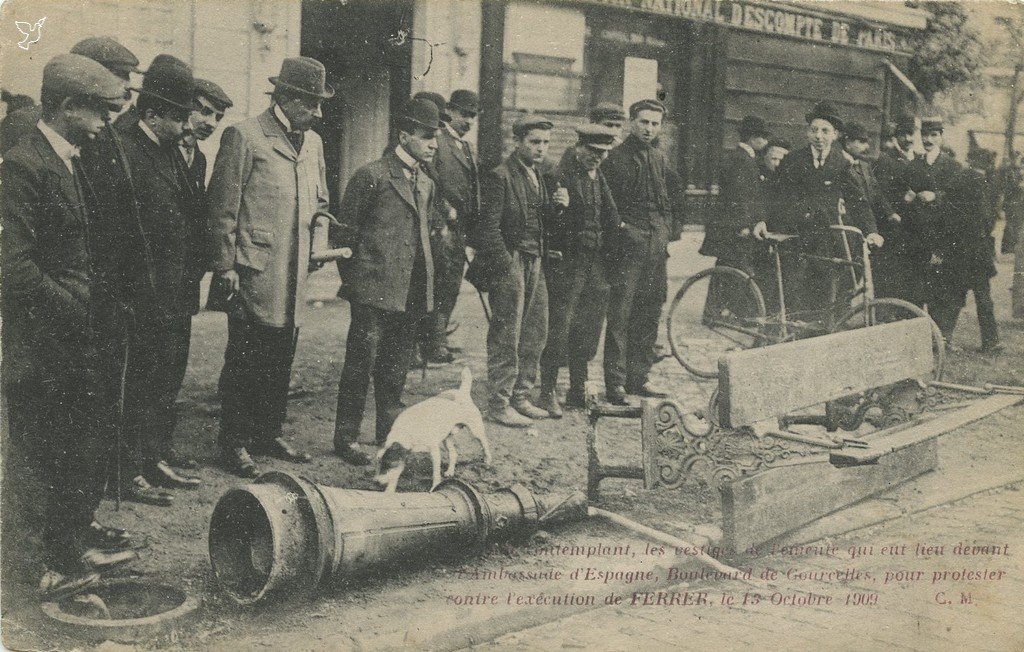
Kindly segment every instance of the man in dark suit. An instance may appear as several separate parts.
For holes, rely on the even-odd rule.
[[[114,438],[102,399],[105,391],[99,365],[99,344],[94,325],[106,322],[105,303],[95,300],[101,290],[93,273],[90,227],[96,208],[92,186],[79,161],[79,149],[100,134],[110,111],[121,108],[125,85],[98,63],[78,54],[56,56],[44,68],[42,90],[42,119],[5,156],[0,171],[0,204],[2,223],[0,274],[3,332],[3,381],[12,445],[4,454],[19,462],[8,467],[17,474],[34,470],[46,488],[46,511],[42,525],[46,571],[40,584],[41,597],[56,600],[85,589],[99,579],[97,572],[128,559],[123,552],[115,556],[99,548],[123,547],[131,543],[123,531],[102,527],[93,520],[102,495],[105,460]]]
[[[233,106],[233,102],[220,86],[209,80],[197,78],[194,81],[194,104],[190,117],[190,130],[185,133],[181,139],[180,148],[191,180],[201,196],[205,195],[206,185],[207,161],[206,156],[198,146],[198,142],[207,140],[215,131],[228,109]]]
[[[797,235],[796,248],[799,253],[814,256],[843,257],[842,238],[831,231],[830,226],[840,222],[840,205],[845,206],[844,224],[860,228],[870,246],[879,247],[885,242],[879,235],[867,201],[851,170],[850,164],[835,141],[844,124],[831,102],[820,102],[805,117],[808,124],[808,146],[791,152],[783,159],[769,196],[771,211],[766,220],[758,223],[753,230],[755,238],[762,239],[768,230]],[[819,320],[832,305],[834,287],[846,280],[845,272],[826,262],[795,255],[784,255],[784,286],[787,304],[806,319]]]
[[[971,151],[968,156],[969,168],[961,172],[948,190],[951,210],[945,213],[945,223],[938,226],[942,233],[937,240],[938,249],[932,296],[929,310],[946,337],[947,342],[951,342],[959,314],[965,304],[968,291],[974,294],[981,339],[981,352],[986,353],[998,353],[1001,349],[989,280],[996,275],[994,238],[995,214],[992,208],[985,172],[994,159],[994,152],[978,148]]]
[[[526,115],[513,124],[515,150],[502,163],[481,177],[481,215],[470,236],[470,244],[477,252],[466,275],[477,288],[488,292],[491,314],[487,338],[488,374],[488,415],[491,420],[509,427],[528,427],[534,419],[548,418],[550,414],[534,405],[529,396],[537,378],[540,358],[547,339],[548,296],[542,264],[546,245],[543,226],[554,205],[568,205],[568,192],[564,189],[554,189],[538,168],[548,150],[553,123],[542,116]]]
[[[433,160],[437,150],[436,132],[441,127],[437,107],[426,99],[409,100],[399,117],[399,144],[380,159],[357,170],[348,184],[339,209],[338,222],[331,230],[332,247],[349,246],[353,251],[353,258],[347,262],[343,295],[350,303],[352,315],[338,395],[334,440],[335,453],[351,465],[366,465],[370,460],[357,445],[370,379],[373,379],[376,404],[376,442],[383,444],[402,406],[401,401],[418,325],[434,307],[434,267],[429,230],[432,212],[438,210],[437,188],[423,166]]]
[[[548,293],[548,340],[541,357],[541,388],[537,406],[557,419],[563,415],[555,390],[560,366],[569,366],[570,385],[566,400],[566,406],[584,408],[588,363],[595,355],[604,314],[582,304],[596,301],[605,306],[603,299],[609,293],[603,265],[604,247],[609,235],[618,231],[620,222],[611,191],[599,168],[622,131],[594,124],[577,127],[579,140],[559,166],[557,183],[568,191],[569,205],[564,210],[553,213],[545,226],[547,249],[544,270]],[[582,325],[577,314],[578,309],[597,324],[597,337],[587,337],[595,328]]]
[[[427,170],[437,185],[440,197],[447,203],[450,209],[435,241],[435,311],[423,322],[426,332],[424,356],[427,362],[449,363],[454,360],[447,337],[451,315],[456,305],[463,278],[466,262],[466,229],[476,218],[480,211],[479,177],[475,155],[465,137],[475,124],[478,112],[478,96],[470,90],[455,90],[445,106],[440,106],[442,127],[437,131],[437,151]]]
[[[716,265],[729,266],[755,274],[754,244],[749,236],[754,225],[765,219],[766,209],[763,184],[758,159],[759,152],[767,145],[770,134],[763,119],[753,116],[743,117],[739,127],[740,141],[735,149],[725,155],[719,177],[719,199],[717,211],[705,228],[705,237],[699,251],[702,255],[716,257]],[[729,296],[735,296],[736,290],[727,282],[720,283],[715,277],[709,289],[705,310],[707,314],[717,314],[731,305]],[[740,314],[741,309],[733,309],[733,314]]]
[[[190,131],[189,122],[194,92],[192,71],[185,63],[169,55],[159,55],[150,65],[136,103],[141,118],[134,126],[125,125],[121,133],[124,149],[133,178],[144,236],[151,243],[150,257],[134,275],[149,275],[154,281],[154,291],[137,292],[130,298],[136,321],[130,340],[125,392],[126,440],[130,447],[128,464],[133,467],[127,477],[136,478],[127,491],[127,498],[167,505],[171,500],[150,501],[147,494],[137,494],[131,489],[140,484],[139,475],[153,485],[168,488],[196,488],[200,480],[178,473],[166,461],[172,454],[172,435],[176,420],[175,404],[186,372],[191,332],[191,319],[199,308],[199,282],[207,267],[204,217],[200,193],[188,171],[179,148],[183,135]]]
[[[917,128],[914,116],[904,116],[883,135],[880,154],[871,168],[878,183],[880,194],[888,204],[890,212],[877,218],[877,227],[887,244],[872,258],[876,296],[900,298],[920,306],[924,303],[922,287],[929,256],[926,247],[915,238],[909,230],[910,220],[905,219],[906,207],[903,198],[909,188],[907,180],[907,168],[913,157],[912,150]]]
[[[666,111],[665,106],[656,100],[641,100],[630,107],[629,137],[612,151],[602,167],[623,224],[609,246],[614,252],[606,270],[611,288],[603,359],[607,401],[620,404],[625,403],[627,393],[642,396],[660,397],[668,394],[649,382],[648,376],[655,359],[655,348],[662,306],[667,296],[666,260],[668,243],[676,230],[673,197],[679,195],[679,189],[670,187],[670,173],[666,156],[656,145]]]

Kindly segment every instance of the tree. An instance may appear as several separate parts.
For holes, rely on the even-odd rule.
[[[1017,5],[1017,12],[1013,15],[996,17],[996,22],[1003,28],[1006,38],[1006,43],[1003,49],[1000,63],[1004,63],[1010,70],[1008,89],[1008,108],[1004,138],[1006,160],[1011,161],[1015,160],[1015,151],[1014,141],[1020,108],[1024,98],[1024,5]]]
[[[922,2],[914,4],[929,12],[926,29],[912,38],[913,55],[908,65],[907,74],[927,102],[931,102],[937,93],[962,84],[976,83],[984,60],[980,35],[974,27],[968,23],[968,15],[963,6],[955,2]]]

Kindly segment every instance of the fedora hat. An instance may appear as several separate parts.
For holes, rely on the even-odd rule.
[[[169,54],[161,54],[156,56],[150,65],[144,77],[142,87],[138,89],[141,94],[150,95],[180,108],[191,111],[193,107],[194,87],[194,78],[191,68],[181,60]]]
[[[278,76],[267,78],[276,88],[284,88],[323,99],[328,99],[334,96],[335,90],[330,86],[326,84],[326,70],[323,64],[315,59],[307,57],[292,57],[283,60],[281,70]]]
[[[821,119],[830,123],[837,130],[842,130],[843,126],[843,120],[839,117],[837,108],[830,102],[826,101],[822,101],[817,103],[811,111],[805,115],[805,119],[808,124],[817,119]]]
[[[415,98],[408,101],[404,106],[399,116],[402,121],[407,121],[424,128],[431,130],[436,130],[440,128],[440,118],[438,109],[436,105],[428,99],[420,98]]]

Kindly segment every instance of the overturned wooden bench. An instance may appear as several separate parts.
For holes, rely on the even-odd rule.
[[[591,395],[588,443],[588,496],[596,501],[600,482],[605,477],[642,478],[645,487],[683,488],[695,482],[720,489],[725,542],[732,550],[742,550],[774,538],[832,512],[911,479],[937,467],[937,435],[1018,402],[1023,396],[993,396],[956,410],[933,414],[917,409],[903,415],[903,421],[861,437],[792,432],[782,426],[797,421],[792,414],[854,397],[884,396],[886,400],[921,401],[934,369],[931,320],[917,318],[728,354],[720,360],[717,399],[708,410],[687,410],[671,399],[646,399],[637,407],[603,406]],[[603,418],[640,419],[643,458],[638,465],[602,465],[595,440],[597,424]],[[861,400],[861,411],[873,406]]]

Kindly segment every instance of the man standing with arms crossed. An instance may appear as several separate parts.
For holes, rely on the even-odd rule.
[[[655,347],[662,306],[667,296],[666,258],[668,241],[673,230],[673,210],[668,187],[668,167],[665,155],[654,144],[661,132],[666,109],[660,101],[649,99],[634,103],[630,108],[629,137],[611,152],[602,169],[610,187],[623,224],[616,235],[616,241],[609,243],[612,253],[608,274],[611,289],[604,353],[606,399],[612,404],[625,404],[627,394],[650,397],[665,397],[666,393],[649,382],[648,376],[655,359]]]
[[[319,61],[306,57],[285,58],[279,76],[271,77],[273,105],[261,114],[224,130],[208,193],[208,225],[213,244],[215,279],[226,296],[237,295],[238,306],[228,314],[229,336],[225,366],[219,444],[224,467],[241,477],[257,477],[259,470],[249,453],[263,454],[294,462],[309,462],[310,456],[294,449],[283,437],[289,382],[299,328],[305,313],[305,289],[310,266],[312,226],[316,214],[328,211],[328,196],[322,140],[310,127],[321,114],[321,102],[335,94],[326,83],[326,70]]]

